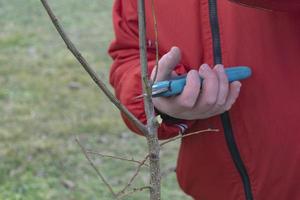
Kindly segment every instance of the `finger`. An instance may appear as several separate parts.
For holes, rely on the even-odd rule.
[[[216,103],[212,109],[212,112],[219,112],[217,111],[223,109],[223,108],[226,102],[229,91],[229,84],[227,76],[224,69],[223,65],[216,65],[214,69],[215,73],[216,72],[219,82],[219,87],[217,99]]]
[[[180,117],[180,114],[189,110],[191,110],[197,101],[200,91],[201,83],[200,81],[198,72],[196,70],[192,70],[188,72],[187,77],[186,84],[184,88],[182,93],[179,96],[171,97],[166,98],[162,97],[153,98],[153,103],[156,108],[164,113],[177,118]]]
[[[203,80],[202,83],[202,89],[198,103],[197,108],[202,111],[203,111],[203,113],[211,109],[215,104],[217,100],[219,88],[219,82],[218,78],[216,74],[207,64],[204,64],[200,67],[199,74]]]
[[[172,71],[171,74],[171,78],[179,77],[178,76],[178,74],[174,71]]]
[[[230,89],[229,94],[228,96],[224,107],[225,111],[231,110],[230,109],[235,102],[239,95],[241,87],[241,83],[239,81],[235,81],[230,84]]]
[[[199,73],[195,70],[190,70],[187,75],[186,84],[181,94],[175,98],[174,97],[174,101],[176,101],[176,104],[180,106],[182,109],[182,111],[193,108],[197,101],[200,91],[201,84],[199,76]]]
[[[151,78],[153,79],[155,75],[156,70],[158,69],[156,81],[160,81],[164,80],[169,79],[173,70],[178,64],[180,61],[181,57],[181,53],[179,48],[177,47],[172,47],[170,51],[164,55],[162,57],[159,61],[158,66],[158,68],[156,66],[153,70],[151,74]]]

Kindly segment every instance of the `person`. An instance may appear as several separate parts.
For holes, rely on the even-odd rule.
[[[298,59],[300,55],[300,3],[295,0],[237,0],[233,2],[226,0],[175,0],[171,1],[161,0],[155,2],[160,60],[159,63],[157,81],[165,80],[177,75],[187,74],[187,84],[179,96],[152,98],[158,115],[163,119],[158,130],[158,139],[167,139],[175,136],[215,127],[219,132],[195,135],[182,139],[176,171],[179,184],[183,191],[197,200],[270,200],[300,200],[300,124],[300,100],[299,83],[300,69]],[[115,37],[109,48],[109,53],[113,59],[110,75],[110,82],[114,88],[117,97],[141,122],[146,123],[143,100],[133,102],[133,98],[142,93],[139,58],[138,25],[137,4],[135,0],[116,0],[113,9],[113,18]],[[149,69],[153,76],[155,65],[155,33],[150,1],[146,1],[147,41],[147,52]],[[229,84],[223,68],[240,65],[250,66],[253,72],[252,77],[241,82],[236,81]],[[139,130],[123,116],[125,122],[130,129],[140,134]],[[200,75],[204,79],[202,83],[198,80]]]

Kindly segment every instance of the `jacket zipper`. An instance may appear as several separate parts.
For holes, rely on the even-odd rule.
[[[226,112],[221,115],[221,119],[224,130],[224,134],[226,142],[235,166],[239,173],[243,184],[246,200],[253,200],[253,198],[250,181],[249,176],[242,159],[239,152],[234,136],[232,127],[229,114],[230,113]],[[220,37],[219,24],[217,10],[217,0],[208,0],[209,2],[209,13],[210,21],[212,36],[213,44],[214,64],[221,64],[222,62],[222,57]]]

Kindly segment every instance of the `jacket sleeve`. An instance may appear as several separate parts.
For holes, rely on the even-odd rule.
[[[138,19],[136,7],[132,1],[126,0],[116,0],[113,9],[113,20],[115,35],[115,39],[111,44],[108,51],[113,60],[110,72],[110,83],[115,89],[116,96],[127,108],[131,112],[145,125],[147,120],[144,108],[144,104],[143,99],[136,100],[133,98],[143,93],[142,92],[141,75],[139,57]],[[162,121],[158,129],[158,135],[159,139],[167,139],[176,136],[180,133],[184,133],[195,121],[181,120],[175,119],[165,115],[161,114]],[[155,49],[147,47],[147,51],[149,72],[151,72],[155,64]],[[122,116],[127,126],[133,131],[141,135],[137,128],[122,114]],[[177,73],[186,73],[184,66],[180,65],[176,67]]]

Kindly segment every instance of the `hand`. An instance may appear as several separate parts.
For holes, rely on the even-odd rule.
[[[176,118],[189,120],[204,119],[220,114],[230,109],[238,97],[240,92],[241,84],[239,81],[235,81],[229,84],[223,65],[216,65],[212,70],[207,64],[203,64],[198,70],[192,70],[188,72],[187,77],[186,84],[182,93],[179,95],[171,97],[161,97],[153,98],[154,106],[161,112]],[[159,61],[159,66],[156,81],[161,81],[169,79],[177,75],[173,69],[177,66],[180,61],[181,57],[180,49],[177,47],[172,47],[170,51],[163,56]],[[156,68],[152,71],[151,78],[153,79]],[[198,75],[203,79],[202,86]]]

